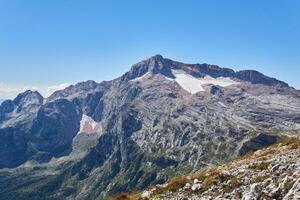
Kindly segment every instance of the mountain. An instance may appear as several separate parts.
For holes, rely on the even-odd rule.
[[[120,199],[125,200],[143,199],[154,200],[174,200],[195,199],[199,200],[214,199],[243,199],[247,200],[256,199],[282,199],[287,200],[300,198],[300,163],[299,159],[300,153],[300,137],[281,141],[277,144],[265,149],[257,151],[246,156],[239,160],[224,164],[219,166],[209,167],[190,176],[177,178],[169,182],[162,185],[157,185],[141,192],[129,194],[122,194],[109,199],[112,200]]]
[[[0,107],[0,191],[0,199],[102,199],[118,193],[144,189],[152,184],[162,184],[179,175],[187,175],[205,167],[222,163],[276,143],[282,135],[289,136],[299,136],[300,122],[300,91],[291,88],[288,84],[255,71],[249,70],[236,72],[230,69],[208,64],[185,64],[156,55],[132,66],[128,72],[116,79],[99,83],[92,81],[82,82],[55,92],[45,100],[38,92],[27,91],[19,95],[16,99],[3,102]]]

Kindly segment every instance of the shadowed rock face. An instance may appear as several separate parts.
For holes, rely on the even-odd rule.
[[[222,94],[223,93],[221,88],[217,86],[213,85],[211,88],[210,93],[215,95],[218,94]]]
[[[2,113],[1,117],[3,121],[0,136],[2,137],[0,150],[2,154],[0,162],[0,167],[15,167],[29,160],[34,160],[42,162],[48,161],[53,157],[67,155],[71,152],[72,146],[71,147],[72,141],[79,129],[80,113],[77,112],[76,107],[73,103],[63,99],[48,103],[43,105],[43,97],[37,92],[26,91],[26,92],[19,95],[12,101],[8,100],[1,105],[1,109]]]
[[[4,102],[0,107],[0,117],[1,149],[0,167],[15,167],[28,161],[33,160],[44,163],[55,157],[63,159],[58,163],[54,175],[45,167],[44,171],[34,176],[23,174],[19,176],[34,180],[50,176],[49,182],[43,183],[38,180],[35,184],[47,189],[44,195],[49,199],[65,198],[76,199],[104,199],[107,195],[144,188],[151,184],[162,183],[177,174],[186,174],[212,164],[220,163],[238,156],[245,146],[252,149],[253,145],[247,146],[247,140],[262,145],[270,143],[256,133],[275,134],[280,132],[291,135],[296,134],[300,123],[300,92],[277,80],[255,73],[249,76],[229,69],[207,64],[185,64],[157,55],[132,66],[131,70],[119,78],[111,81],[99,83],[92,81],[83,82],[56,92],[47,99],[34,98],[34,103],[22,103],[21,107],[18,100]],[[83,149],[90,149],[83,156],[74,158],[72,154],[66,158],[62,157],[71,153],[74,138],[78,133],[83,115],[89,117],[102,128],[95,146],[87,144]],[[208,84],[203,85],[204,91],[191,94],[175,81],[174,70],[179,70],[198,79],[207,76],[214,78],[226,77],[239,83],[224,87]],[[30,197],[41,195],[24,185],[24,191],[31,190]],[[54,161],[45,165],[51,168],[57,165]],[[22,193],[16,193],[16,198],[27,197]],[[10,174],[5,174],[6,180],[10,180]],[[17,160],[5,159],[9,155]],[[75,139],[83,139],[89,137],[86,135]],[[84,142],[75,140],[83,146]]]
[[[253,152],[260,149],[265,148],[273,144],[277,143],[278,139],[279,139],[278,136],[274,135],[263,134],[259,134],[258,136],[251,139],[243,144],[243,145],[239,151],[240,154],[243,155],[244,155],[250,152]]]
[[[207,75],[211,75],[210,76],[215,78],[218,77],[234,77],[235,73],[232,69],[224,68],[222,68],[216,65],[211,65],[204,63],[205,64],[201,64],[191,65],[192,71],[192,75],[198,76],[199,77],[203,77]]]
[[[45,161],[50,160],[53,156],[57,157],[60,156],[67,155],[71,152],[72,146],[72,141],[75,136],[79,130],[80,115],[76,112],[76,108],[74,104],[64,99],[56,100],[56,101],[45,104],[39,111],[36,119],[30,131],[32,135],[31,140],[35,147],[39,151],[39,155],[35,157],[36,160],[41,161]]]
[[[0,168],[13,167],[18,166],[23,163],[28,159],[28,156],[26,152],[28,148],[27,139],[22,131],[19,131],[13,128],[2,128],[4,129],[0,129]]]
[[[257,71],[253,70],[243,70],[245,71],[241,71],[237,72],[235,76],[239,79],[243,80],[248,81],[254,84],[262,84],[272,86],[288,87],[288,84],[284,82],[278,80],[274,78],[268,77]]]

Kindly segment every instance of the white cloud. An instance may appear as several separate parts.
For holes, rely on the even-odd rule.
[[[52,93],[58,90],[60,90],[64,89],[69,86],[71,85],[68,83],[61,83],[63,84],[56,85],[48,86],[44,92],[41,91],[41,93],[45,93],[42,95],[45,95],[45,97],[49,97]]]
[[[63,83],[58,85],[44,86],[35,86],[25,85],[27,86],[21,85],[15,85],[1,84],[0,82],[0,99],[14,99],[18,94],[27,90],[37,91],[41,93],[45,98],[49,97],[52,93],[58,90],[64,89],[70,85],[69,83]]]

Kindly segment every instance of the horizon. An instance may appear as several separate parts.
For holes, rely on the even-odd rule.
[[[276,2],[269,0],[262,2],[257,0],[249,2],[242,2],[234,0],[223,2],[209,1],[192,1],[188,2],[176,1],[158,1],[140,2],[136,0],[128,2],[105,1],[101,2],[71,1],[25,1],[0,1],[0,25],[2,29],[0,33],[0,52],[2,56],[0,60],[0,99],[12,98],[26,89],[37,90],[45,96],[49,96],[53,91],[64,88],[68,85],[88,80],[99,82],[116,78],[128,71],[132,65],[155,54],[160,54],[167,58],[186,63],[207,63],[232,69],[236,71],[249,69],[258,71],[266,75],[288,83],[292,87],[300,89],[300,81],[298,77],[300,73],[300,12],[300,2],[295,0]]]
[[[89,81],[95,81],[96,83],[100,83],[104,81],[109,81],[119,77],[123,75],[130,70],[131,66],[137,63],[150,58],[158,55],[163,57],[165,59],[169,59],[174,61],[181,62],[180,60],[177,60],[166,57],[160,54],[155,54],[153,55],[148,57],[140,60],[130,66],[127,71],[126,71],[122,74],[118,76],[108,80],[97,81],[90,79],[79,81],[75,83],[63,83],[56,85],[38,85],[33,86],[27,85],[28,86],[17,85],[13,86],[15,87],[9,88],[10,86],[6,87],[6,85],[0,84],[0,92],[6,91],[6,97],[8,98],[1,98],[1,92],[0,95],[0,103],[4,101],[9,99],[13,100],[15,98],[21,93],[25,92],[29,90],[32,91],[36,91],[40,93],[44,98],[47,98],[55,92],[55,91],[62,90],[72,85],[76,85],[78,83]],[[221,68],[228,68],[233,70],[236,72],[246,70],[254,70],[252,69],[248,69],[236,70],[233,68],[221,66],[214,64],[204,62],[202,63],[189,63],[183,62],[186,64],[205,64],[216,65]],[[281,81],[283,81],[275,77],[271,77]],[[291,87],[294,87],[289,84],[289,83],[285,82]],[[294,88],[297,89],[299,88]]]

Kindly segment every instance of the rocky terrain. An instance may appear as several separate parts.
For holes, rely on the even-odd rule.
[[[274,144],[283,136],[298,136],[300,127],[300,92],[283,82],[252,70],[236,72],[230,69],[207,64],[185,64],[156,55],[132,66],[128,72],[116,79],[99,83],[92,81],[82,82],[59,91],[54,92],[49,98],[43,98],[38,92],[26,91],[13,100],[5,100],[0,107],[0,199],[102,199],[118,193],[145,189],[150,185],[163,184],[176,176],[187,175],[205,167],[226,162],[248,153]]]
[[[193,200],[210,199],[241,199],[245,200],[268,199],[283,199],[285,200],[300,199],[300,138],[292,138],[290,139],[285,139],[279,143],[268,148],[251,153],[238,160],[214,167],[208,167],[201,171],[190,176],[177,178],[170,182],[162,185],[157,185],[139,193],[127,194],[122,194],[111,199],[126,199],[131,200],[138,199],[157,200],[162,199],[167,200],[185,200],[189,199]]]

